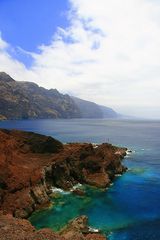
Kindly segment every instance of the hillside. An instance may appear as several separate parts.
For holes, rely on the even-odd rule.
[[[95,103],[80,99],[75,97],[71,97],[66,94],[62,94],[55,89],[48,90],[42,87],[40,87],[36,84],[31,82],[16,81],[7,74],[3,72],[0,72],[0,120],[13,119],[45,119],[52,118],[50,119],[65,118],[103,118],[105,117],[114,118],[118,116],[116,112],[109,108],[100,106]]]
[[[76,118],[80,117],[80,112],[78,108],[73,101],[68,95],[64,95],[60,93],[55,89],[48,90],[44,88],[38,86],[37,84],[29,82],[22,82],[16,81],[9,76],[5,73],[0,73],[0,112],[1,118],[12,119],[47,118]]]

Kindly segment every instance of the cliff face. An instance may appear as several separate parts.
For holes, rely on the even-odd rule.
[[[109,144],[103,144],[98,146],[94,146],[86,143],[82,144],[68,144],[64,145],[58,141],[50,137],[45,136],[33,133],[11,130],[5,130],[1,129],[0,132],[0,209],[5,213],[11,214],[15,217],[22,218],[26,218],[30,216],[33,211],[46,204],[49,203],[51,190],[52,186],[60,187],[67,190],[73,187],[74,184],[81,183],[85,183],[99,187],[107,187],[113,180],[116,174],[123,173],[126,169],[122,166],[121,161],[125,154],[127,149],[115,147]]]
[[[35,209],[49,201],[49,195],[51,187],[54,186],[69,190],[75,184],[80,183],[84,183],[99,187],[104,187],[108,186],[117,174],[123,173],[125,169],[121,163],[121,161],[125,154],[126,149],[115,147],[109,144],[103,144],[98,146],[94,146],[86,143],[82,144],[68,144],[64,145],[55,139],[38,134],[13,130],[0,130],[0,203],[1,209],[13,214],[15,216],[25,218],[29,216]]]
[[[58,141],[50,137],[46,137],[38,134],[29,133],[25,132],[13,131],[1,130],[0,133],[0,198],[1,208],[6,211],[11,213],[15,216],[24,218],[33,212],[38,205],[46,203],[49,199],[47,193],[48,193],[48,189],[45,182],[44,175],[44,171],[43,167],[50,163],[52,155],[63,150],[63,145]]]
[[[47,90],[47,89],[40,87],[37,84],[29,82],[19,82],[14,80],[8,75],[2,72],[0,75],[0,120],[9,119],[27,119],[32,118],[30,119],[43,118],[76,118],[81,117],[80,112],[78,108],[72,99],[67,95],[60,94],[56,89]]]
[[[66,228],[59,234],[54,233],[51,229],[46,229],[48,228],[42,229],[37,231],[30,223],[29,221],[15,218],[11,215],[7,214],[8,215],[5,215],[0,212],[0,239],[3,240],[106,240],[106,237],[99,233],[94,233],[90,232],[90,231],[87,224],[87,218],[86,216],[82,216],[70,222]]]
[[[7,73],[0,72],[0,120],[13,119],[45,119],[49,118],[53,119],[58,118],[90,118],[117,117],[117,113],[107,107],[103,107],[103,109],[98,105],[92,102],[86,101],[81,99],[70,97],[68,94],[64,95],[60,93],[55,89],[48,90],[44,88],[40,87],[36,84],[31,82],[24,82],[16,81],[6,74]]]
[[[0,239],[3,240],[65,240],[64,238],[59,235],[54,233],[52,230],[48,229],[44,229],[37,231],[36,230],[30,223],[29,221],[15,218],[13,218],[13,216],[8,214],[6,215],[5,215],[0,212]]]

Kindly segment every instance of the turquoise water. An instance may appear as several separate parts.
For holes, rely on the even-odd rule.
[[[117,178],[109,190],[98,190],[84,186],[86,193],[85,197],[76,196],[68,193],[58,194],[51,208],[38,212],[32,216],[31,220],[34,225],[38,228],[49,226],[57,231],[71,219],[78,215],[85,214],[89,217],[91,226],[102,229],[105,234],[109,235],[109,240],[160,240],[160,121],[112,120],[89,120],[85,119],[81,120],[76,119],[74,120],[52,120],[18,121],[12,121],[0,122],[0,127],[7,128],[15,128],[42,133],[55,137],[64,142],[78,141],[87,142],[93,142],[100,143],[108,140],[114,144],[125,146],[135,151],[124,160],[124,164],[130,169],[122,176]]]

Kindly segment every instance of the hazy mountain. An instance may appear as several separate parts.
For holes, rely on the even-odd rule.
[[[74,97],[72,97],[72,98],[78,107],[81,113],[82,118],[103,118],[103,114],[99,106],[95,103],[88,101],[84,100]]]
[[[113,109],[103,106],[101,106],[93,102],[88,101],[80,99],[76,97],[72,97],[72,98],[76,104],[79,108],[81,113],[81,116],[84,118],[117,118],[118,116],[118,115]]]
[[[106,107],[100,106],[92,102],[86,101],[78,98],[72,97],[66,94],[64,95],[60,93],[55,89],[48,90],[44,88],[40,87],[36,84],[31,82],[16,81],[7,74],[1,71],[0,76],[0,119],[28,119],[57,118],[96,118],[111,117],[115,118],[119,115],[111,109]]]
[[[116,112],[111,108],[104,106],[99,105],[100,108],[103,114],[103,118],[117,118],[122,116]]]

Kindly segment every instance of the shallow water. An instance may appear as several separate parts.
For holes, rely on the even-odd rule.
[[[128,147],[135,151],[124,160],[124,163],[130,170],[122,176],[117,178],[109,190],[104,191],[86,187],[87,197],[76,196],[72,194],[64,193],[60,195],[58,194],[53,206],[46,210],[35,213],[31,219],[32,223],[38,228],[45,227],[50,227],[58,231],[63,226],[71,219],[78,215],[85,214],[89,217],[91,226],[95,228],[100,228],[108,235],[110,240],[160,240],[160,121],[114,120],[90,120],[84,119],[82,120],[77,119],[73,120],[51,120],[19,121],[12,121],[0,122],[0,127],[7,128],[15,128],[50,135],[64,142],[78,141],[85,142],[94,142],[99,143],[109,141],[114,144]]]

